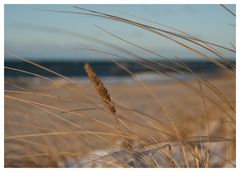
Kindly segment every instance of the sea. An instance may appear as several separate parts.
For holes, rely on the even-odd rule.
[[[169,82],[173,81],[177,79],[184,80],[189,80],[194,79],[196,74],[206,78],[213,77],[217,76],[223,72],[222,68],[209,61],[199,60],[171,61],[163,61],[157,60],[153,61],[144,61],[99,61],[40,61],[34,62],[37,64],[53,71],[60,74],[68,77],[72,79],[77,82],[85,83],[90,82],[83,67],[87,63],[92,67],[95,72],[101,79],[105,83],[134,83],[140,80],[146,82],[152,83],[159,82]],[[54,74],[29,63],[21,61],[5,61],[4,64],[5,67],[4,72],[5,80],[10,79],[30,79],[34,82],[40,82],[40,78],[29,73],[34,73],[42,76],[64,81],[64,78],[58,77]],[[222,64],[227,68],[231,69],[237,63],[232,60],[227,62],[219,61]],[[5,83],[5,88],[9,88],[9,84]],[[18,70],[18,71],[11,69],[13,68]]]

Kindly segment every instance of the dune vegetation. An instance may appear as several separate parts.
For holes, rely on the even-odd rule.
[[[131,77],[134,82],[130,84],[124,83],[107,83],[99,76],[90,63],[86,63],[82,68],[86,73],[89,82],[82,83],[39,64],[33,61],[7,50],[5,54],[25,63],[31,64],[35,68],[51,73],[54,77],[49,77],[36,73],[4,65],[5,71],[13,71],[27,74],[32,77],[20,78],[11,78],[5,77],[4,109],[5,113],[4,121],[5,133],[4,137],[5,167],[144,167],[236,167],[236,64],[220,52],[229,51],[236,54],[235,46],[227,47],[197,38],[181,30],[166,25],[157,27],[145,23],[146,19],[141,18],[141,23],[122,17],[82,8],[78,6],[73,6],[80,12],[72,11],[62,11],[46,9],[37,9],[45,13],[53,13],[85,15],[111,20],[143,29],[145,33],[149,32],[162,39],[166,39],[199,57],[211,62],[216,66],[218,73],[211,78],[194,71],[178,58],[174,59],[163,56],[138,44],[132,42],[107,29],[97,26],[98,29],[112,37],[157,57],[168,61],[171,66],[141,56],[122,47],[94,38],[94,42],[105,45],[109,50],[101,50],[86,46],[78,49],[82,51],[87,51],[105,56]],[[112,53],[110,49],[118,49],[127,55],[131,61],[159,76],[171,79],[171,82],[158,82],[150,83],[145,81],[115,57],[127,59],[121,55]],[[67,31],[59,30],[63,35],[79,37],[78,33]],[[176,74],[183,75],[191,75],[192,79],[186,80],[176,77]],[[234,16],[235,14],[223,5],[225,11]],[[170,71],[158,70],[162,67],[166,68]],[[218,59],[211,57],[208,53],[218,57]]]

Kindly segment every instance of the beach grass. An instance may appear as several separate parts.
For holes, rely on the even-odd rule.
[[[191,70],[183,61],[170,59],[140,45],[133,43],[117,34],[99,26],[97,28],[115,38],[149,53],[157,55],[161,59],[166,59],[177,67],[176,68],[141,56],[122,47],[94,38],[95,41],[106,46],[110,50],[102,50],[85,46],[77,49],[97,53],[104,54],[122,70],[126,72],[135,82],[131,84],[106,84],[88,63],[83,66],[91,83],[82,83],[43,66],[27,58],[15,54],[10,51],[4,52],[8,55],[42,70],[55,75],[55,77],[49,77],[21,69],[5,66],[5,70],[9,70],[24,73],[39,79],[34,82],[30,79],[22,80],[5,78],[5,84],[12,86],[12,90],[5,89],[5,117],[4,121],[5,133],[4,139],[5,167],[152,167],[207,167],[236,167],[236,69],[235,64],[222,54],[220,50],[235,52],[233,49],[199,39],[174,27],[174,32],[131,20],[122,17],[82,8],[78,6],[73,6],[81,12],[38,9],[45,12],[64,13],[94,16],[111,20],[143,29],[146,32],[150,32],[173,43],[178,45],[198,56],[216,65],[221,73],[213,78],[206,78]],[[114,56],[123,59],[129,59],[136,64],[149,70],[153,73],[171,79],[171,82],[148,83],[138,78],[136,73],[132,71],[120,61],[115,60]],[[159,70],[162,66],[176,73],[183,75],[190,73],[194,78],[190,80],[181,80],[171,73]],[[111,52],[111,49],[116,49],[125,53],[127,57]],[[204,52],[211,52],[221,60],[217,60]],[[71,36],[78,35],[71,32]]]

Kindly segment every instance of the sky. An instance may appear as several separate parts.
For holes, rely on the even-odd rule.
[[[17,5],[5,4],[4,9],[4,36],[5,52],[9,52],[35,60],[105,60],[112,56],[94,51],[85,50],[87,48],[105,51],[122,56],[121,58],[130,58],[131,55],[123,51],[116,47],[129,51],[135,54],[139,57],[150,58],[159,58],[154,55],[126,43],[114,37],[100,29],[99,26],[112,33],[133,43],[148,49],[168,58],[173,58],[176,56],[179,58],[198,58],[198,55],[164,38],[137,27],[103,18],[89,15],[49,12],[38,10],[39,9],[60,10],[67,11],[84,12],[81,10],[73,8],[74,4],[60,5],[25,5],[21,4]],[[211,5],[160,5],[162,4],[154,5],[147,4],[143,5],[78,5],[76,6],[119,16],[162,29],[174,31],[159,24],[167,25],[179,29],[200,39],[232,48],[231,44],[235,45],[236,39],[236,18],[229,13],[219,5],[215,4]],[[234,58],[236,54],[219,49],[226,57]],[[225,5],[230,9],[235,12],[235,5]],[[13,60],[9,55],[5,55],[6,60]],[[142,21],[141,17],[147,19]],[[154,23],[150,22],[149,20],[156,22]],[[213,55],[207,52],[208,55]]]

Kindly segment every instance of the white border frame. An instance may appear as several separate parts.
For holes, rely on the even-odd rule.
[[[190,1],[184,0],[160,0],[162,1],[156,0],[130,0],[126,1],[112,0],[106,0],[102,1],[98,0],[84,0],[86,1],[80,0],[1,0],[0,5],[0,19],[1,23],[0,28],[0,36],[2,39],[0,42],[1,46],[0,47],[0,55],[1,53],[0,63],[1,67],[0,72],[1,78],[0,76],[1,84],[1,108],[0,106],[1,114],[1,125],[0,129],[1,137],[1,146],[0,150],[2,155],[0,162],[2,169],[4,166],[4,67],[3,69],[4,63],[4,23],[4,4],[236,4],[236,12],[237,16],[236,21],[236,31],[239,26],[239,20],[240,8],[239,4],[237,0],[217,0],[219,1],[213,0]],[[225,169],[227,168],[217,169],[195,169],[193,170],[209,170],[214,171],[231,170],[235,171],[238,170],[239,160],[239,154],[238,156],[239,148],[239,119],[237,116],[236,121],[237,123],[236,128],[237,132],[237,136],[236,160],[237,168]],[[237,68],[236,73],[237,74],[236,81],[236,97],[237,101],[236,106],[236,111],[239,115],[239,109],[240,105],[238,100],[239,94],[239,76],[238,78],[239,72],[239,60],[236,60],[236,64]],[[75,168],[69,169],[52,169],[48,168],[40,169],[34,168],[34,170],[55,171],[69,170],[74,171],[84,170],[89,171],[95,170],[106,171],[111,171],[114,170],[110,168],[106,169],[73,169]],[[236,46],[237,52],[240,49],[239,43],[239,35],[237,31],[236,36]],[[13,170],[21,170],[19,171],[33,170],[33,168],[29,169],[23,168],[19,169],[5,168],[4,170],[12,171]],[[133,171],[145,171],[146,169],[113,169],[116,171],[122,170]],[[171,171],[175,171],[176,169],[166,168],[168,169],[149,169],[147,170],[153,171],[166,170]],[[194,169],[177,169],[181,171],[181,170],[188,171]],[[238,52],[235,59],[239,59]]]

